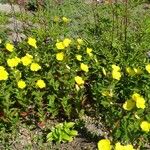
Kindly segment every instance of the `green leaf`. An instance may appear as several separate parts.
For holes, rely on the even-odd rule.
[[[63,140],[71,142],[73,139],[72,137],[63,132],[62,134],[62,138]]]
[[[71,128],[76,124],[73,122],[69,122],[64,125],[66,126],[64,127]]]
[[[79,133],[75,130],[71,130],[69,134],[69,135],[73,136],[77,136],[78,134]]]
[[[48,135],[47,133],[47,141],[52,141],[53,139],[53,135],[51,131]]]

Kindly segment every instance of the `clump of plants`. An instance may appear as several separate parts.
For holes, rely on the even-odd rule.
[[[63,122],[65,123],[60,123],[56,125],[56,126],[52,128],[51,132],[47,135],[47,141],[51,141],[60,142],[58,143],[63,142],[69,142],[73,141],[73,137],[77,136],[78,134],[79,133],[75,130],[73,128],[75,124],[74,122]]]
[[[148,16],[144,15],[141,22],[132,11],[137,4],[132,2],[116,3],[106,3],[102,5],[94,4],[90,6],[83,3],[84,9],[88,10],[86,14],[81,7],[82,15],[74,14],[76,7],[81,1],[74,6],[66,1],[61,6],[57,6],[57,12],[49,11],[47,6],[45,11],[35,14],[35,18],[41,23],[44,22],[41,28],[31,29],[26,29],[27,38],[19,43],[15,44],[5,39],[0,39],[0,82],[1,86],[0,95],[0,104],[1,124],[10,126],[15,124],[29,114],[37,120],[33,123],[37,124],[41,123],[46,124],[47,120],[51,118],[67,118],[67,120],[81,119],[81,116],[88,114],[96,118],[100,117],[105,127],[108,136],[101,139],[98,143],[98,148],[106,150],[133,149],[144,148],[146,144],[149,144],[150,120],[149,109],[150,103],[149,99],[150,81],[149,43],[150,41],[149,32],[150,26]],[[74,128],[74,122],[65,122],[59,124],[52,128],[51,132],[47,136],[47,141],[64,142],[71,142],[78,132]],[[66,15],[62,10],[66,8]],[[48,6],[52,9],[51,2]],[[74,8],[71,12],[69,8]]]

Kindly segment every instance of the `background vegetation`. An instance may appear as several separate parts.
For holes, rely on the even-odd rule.
[[[102,4],[96,2],[90,3],[79,0],[68,0],[61,2],[45,0],[45,3],[40,4],[36,1],[32,1],[22,6],[31,11],[18,13],[14,12],[13,17],[23,23],[21,29],[16,30],[17,34],[22,33],[27,37],[18,42],[18,38],[14,38],[11,42],[7,35],[11,32],[4,28],[0,34],[1,42],[0,47],[1,51],[0,56],[0,66],[4,67],[8,74],[8,79],[0,81],[1,86],[0,95],[0,130],[2,146],[3,149],[12,149],[15,140],[18,136],[20,130],[24,129],[33,132],[38,129],[38,134],[30,140],[38,144],[42,149],[42,144],[47,142],[47,134],[49,134],[53,142],[70,141],[69,139],[77,135],[80,136],[86,127],[86,123],[91,121],[95,126],[102,125],[103,132],[98,130],[98,135],[94,128],[84,138],[90,138],[96,142],[101,139],[105,138],[110,140],[114,148],[115,143],[119,142],[124,145],[128,144],[132,144],[135,149],[145,149],[149,147],[150,116],[150,103],[149,99],[150,81],[149,53],[150,45],[150,26],[149,5],[142,1],[135,1],[131,0],[113,3],[106,2]],[[3,24],[7,24],[9,18],[12,14],[7,14],[1,13],[0,18]],[[65,121],[70,122],[74,122],[66,131],[66,127],[57,123]],[[17,65],[13,61],[10,65],[7,61],[16,57],[20,58]],[[144,120],[149,124],[147,127],[141,125]],[[14,46],[13,50],[7,46],[8,42]],[[28,149],[34,149],[33,145],[28,143]],[[36,63],[36,67],[31,68],[32,63]],[[23,85],[17,84],[21,81],[25,81]],[[42,83],[37,84],[37,80],[42,80]],[[73,128],[74,134],[73,134],[69,128]],[[87,116],[91,119],[84,120]],[[24,57],[28,60],[24,62]],[[22,123],[22,129],[19,128]]]

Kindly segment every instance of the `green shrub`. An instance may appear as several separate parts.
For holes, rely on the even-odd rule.
[[[75,123],[71,122],[63,122],[65,123],[60,123],[56,125],[56,126],[52,128],[51,132],[47,135],[47,141],[51,141],[60,142],[58,143],[63,142],[71,142],[73,139],[73,137],[77,136],[78,132],[77,131],[72,129],[73,128]]]
[[[101,117],[113,144],[119,142],[126,144],[131,143],[136,147],[144,148],[145,144],[149,143],[149,125],[150,121],[149,108],[149,96],[150,78],[149,54],[150,44],[149,32],[150,26],[148,13],[139,14],[137,9],[139,2],[134,3],[130,0],[128,4],[124,3],[97,5],[93,4],[89,5],[81,2],[72,0],[71,2],[65,1],[60,5],[56,5],[54,10],[54,3],[47,3],[45,10],[40,10],[35,13],[34,18],[27,16],[29,20],[39,24],[39,28],[34,27],[26,29],[25,33],[29,38],[13,46],[9,42],[2,39],[0,58],[1,66],[0,76],[1,82],[0,100],[0,105],[3,115],[2,120],[3,124],[13,124],[14,119],[24,112],[27,113],[31,111],[38,122],[46,122],[49,116],[58,117],[66,117],[69,119],[79,118],[86,113],[92,115]],[[49,134],[48,139],[61,142],[70,138],[65,139],[61,136],[61,132],[64,133],[64,124],[60,124]],[[54,136],[57,129],[60,133]]]

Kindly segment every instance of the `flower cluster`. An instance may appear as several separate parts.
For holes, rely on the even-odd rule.
[[[8,73],[3,66],[0,66],[0,80],[7,80],[8,78],[9,73],[8,75]]]
[[[103,139],[99,141],[98,144],[98,150],[111,150],[113,146],[112,147],[111,143],[109,139]],[[114,147],[114,150],[134,150],[133,146],[130,144],[125,145],[121,145],[121,143],[119,142],[117,142]]]
[[[138,108],[144,109],[145,107],[145,100],[140,94],[136,93],[133,94],[131,99],[126,101],[123,105],[123,108],[126,110],[130,111],[131,110],[136,106]]]
[[[142,131],[147,132],[149,132],[150,130],[150,123],[147,121],[142,121],[140,125],[140,126],[142,130]]]
[[[112,69],[113,69],[112,71],[112,75],[113,79],[120,80],[121,76],[120,67],[116,65],[112,65]]]

